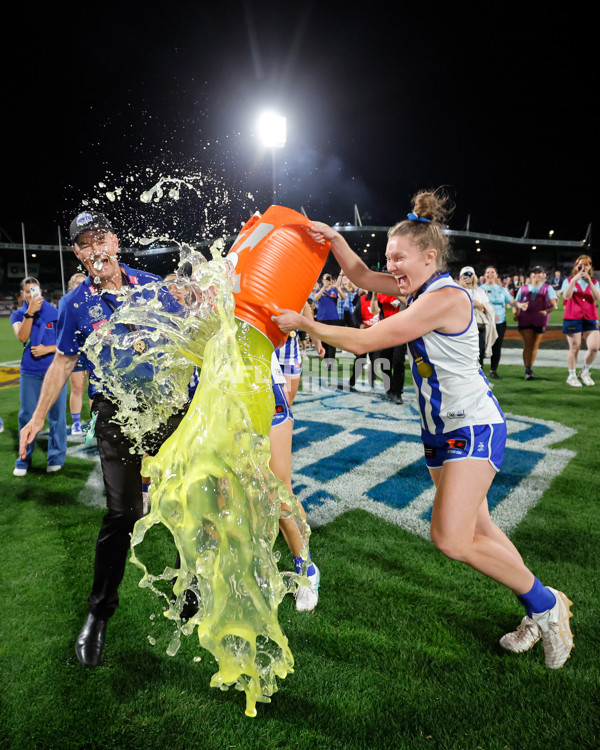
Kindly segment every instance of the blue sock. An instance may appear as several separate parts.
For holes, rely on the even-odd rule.
[[[79,413],[71,413],[71,414],[73,425],[80,425],[81,418],[81,414]]]
[[[296,573],[301,574],[304,564],[303,558],[299,557],[293,557],[294,565],[295,565]],[[307,571],[307,576],[312,575],[316,572],[313,564],[309,564]],[[311,558],[310,551],[309,553],[309,561]]]
[[[149,490],[150,483],[142,483],[142,492],[148,492]]]
[[[530,591],[522,595],[516,596],[525,608],[528,616],[530,617],[535,613],[539,613],[544,612],[552,608],[556,602],[556,598],[552,592],[548,589],[534,576],[534,583]]]

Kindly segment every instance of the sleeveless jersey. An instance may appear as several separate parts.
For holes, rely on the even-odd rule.
[[[418,401],[423,431],[433,434],[443,434],[466,426],[503,423],[504,416],[479,365],[479,349],[477,325],[471,309],[471,321],[465,330],[456,334],[445,334],[434,330],[408,343],[413,378],[418,394]],[[426,284],[420,294],[426,294],[448,286],[467,294],[466,290],[454,282],[446,272]],[[408,301],[409,306],[413,300],[412,295]]]
[[[275,351],[280,365],[295,366],[301,365],[301,356],[298,341],[298,335],[293,336],[289,335],[284,345]]]

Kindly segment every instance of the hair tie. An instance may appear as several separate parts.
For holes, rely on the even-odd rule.
[[[430,223],[431,220],[423,217],[419,217],[416,213],[411,212],[407,214],[407,218],[411,221],[418,221],[426,223]]]

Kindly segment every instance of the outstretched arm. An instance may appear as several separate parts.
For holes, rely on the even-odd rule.
[[[450,287],[434,291],[421,297],[407,309],[389,317],[368,328],[357,329],[348,327],[332,326],[308,319],[291,310],[283,310],[272,318],[284,332],[299,329],[307,331],[310,335],[346,351],[359,355],[369,352],[396,346],[418,338],[433,330],[437,330],[443,333],[454,334],[464,330],[471,319],[471,302],[467,295]]]
[[[313,222],[307,230],[317,242],[331,241],[331,250],[343,271],[354,285],[361,288],[394,295],[398,295],[398,287],[393,277],[387,274],[370,270],[364,262],[350,247],[341,234],[322,222]]]

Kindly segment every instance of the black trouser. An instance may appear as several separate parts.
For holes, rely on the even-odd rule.
[[[332,367],[333,365],[333,361],[336,356],[336,347],[323,341],[322,340],[322,344],[325,350],[324,360],[330,360],[327,364]],[[337,326],[341,324],[341,322],[338,318],[334,320],[327,320],[317,321],[325,324]]]
[[[486,335],[485,326],[478,328],[479,352],[479,364],[480,368],[483,368],[484,359],[485,351],[485,347]]]
[[[88,600],[90,613],[101,619],[109,619],[119,604],[118,589],[123,577],[130,544],[130,538],[135,522],[143,516],[141,472],[142,455],[129,453],[133,443],[122,433],[120,426],[111,421],[117,410],[114,404],[101,395],[95,395],[91,411],[98,413],[95,431],[106,493],[107,511],[103,519],[96,544],[93,585]],[[177,428],[185,412],[181,412],[170,417],[153,438],[148,451],[153,456],[160,446]]]
[[[376,378],[375,373],[375,357],[379,352],[373,352],[368,355],[355,356],[348,384],[351,388],[355,386],[357,378],[359,378],[364,364],[367,364],[367,381],[369,386],[373,387]]]
[[[496,328],[498,336],[492,347],[491,363],[490,367],[491,371],[496,371],[499,364],[501,353],[502,344],[506,329],[506,322],[498,323],[496,323]]]
[[[404,344],[398,346],[378,351],[375,355],[380,358],[380,362],[377,372],[384,380],[387,395],[402,396],[404,386],[405,376],[405,359],[408,345]]]

